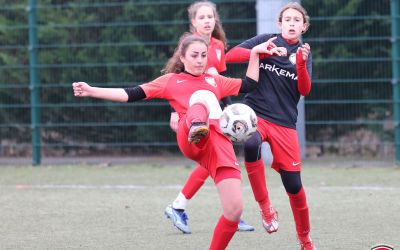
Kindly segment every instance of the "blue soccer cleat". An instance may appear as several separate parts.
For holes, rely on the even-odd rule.
[[[254,231],[255,229],[254,227],[248,224],[244,221],[241,219],[240,218],[240,222],[239,222],[237,231],[242,232]]]
[[[187,223],[188,218],[185,212],[184,211],[180,211],[176,209],[173,208],[172,205],[168,205],[165,209],[164,212],[165,216],[172,221],[173,225],[185,234],[191,234],[191,231]]]

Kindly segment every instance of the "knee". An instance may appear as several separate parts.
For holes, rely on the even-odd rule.
[[[296,194],[301,190],[302,186],[302,184],[300,172],[292,172],[281,170],[280,175],[281,173],[281,178],[285,189],[287,193],[292,194]]]
[[[292,194],[297,194],[301,189],[302,188],[302,184],[300,183],[289,183],[285,185],[284,184],[286,192]]]
[[[260,151],[262,142],[260,134],[257,131],[252,137],[245,142],[244,147],[245,157],[245,161],[249,162],[253,162],[258,160],[259,158],[260,160]]]
[[[229,220],[234,221],[238,221],[240,218],[243,211],[243,202],[241,201],[234,201],[225,209],[224,214],[224,216]]]
[[[254,150],[258,150],[260,147],[262,142],[260,134],[257,131],[256,133],[246,141],[244,145],[245,149],[245,150],[249,150],[253,151]]]

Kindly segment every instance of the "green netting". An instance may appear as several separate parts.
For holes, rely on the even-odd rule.
[[[191,1],[66,1],[37,0],[37,45],[29,45],[28,2],[19,0],[11,2],[0,0],[0,23],[0,156],[30,156],[32,147],[31,98],[29,56],[30,49],[37,48],[39,62],[32,68],[37,70],[39,80],[40,102],[34,105],[40,108],[40,146],[44,156],[60,156],[94,154],[122,154],[142,152],[178,152],[174,134],[169,127],[169,105],[162,101],[140,102],[132,104],[121,104],[92,100],[84,100],[73,97],[71,87],[73,81],[86,81],[99,86],[127,86],[140,84],[155,78],[173,51],[179,36],[189,29],[186,10]],[[394,157],[394,147],[392,57],[391,11],[389,0],[317,1],[303,0],[302,3],[311,17],[311,28],[304,36],[304,41],[311,44],[313,56],[313,86],[311,95],[306,98],[306,143],[309,156],[333,154],[340,156],[357,156],[381,158]],[[256,1],[216,1],[230,47],[256,34]],[[227,74],[231,76],[244,76],[245,64],[230,64]]]

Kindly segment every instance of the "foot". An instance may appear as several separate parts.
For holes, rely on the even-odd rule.
[[[164,213],[167,218],[171,219],[173,225],[185,234],[191,234],[191,231],[187,223],[188,218],[185,212],[173,208],[172,205],[168,205],[165,209]]]
[[[198,144],[202,138],[206,137],[208,134],[209,130],[208,126],[206,122],[193,122],[191,125],[189,132],[188,139],[189,144]]]
[[[306,236],[308,237],[300,238],[299,236],[300,249],[303,250],[316,250],[316,248],[313,242],[310,237],[311,236]]]
[[[255,229],[254,227],[248,224],[244,221],[241,218],[240,221],[238,225],[238,229],[237,231],[241,232],[254,231]]]
[[[263,227],[265,228],[266,232],[270,234],[277,231],[279,226],[278,221],[278,214],[276,210],[272,207],[269,207],[271,208],[267,211],[261,211],[262,221]]]

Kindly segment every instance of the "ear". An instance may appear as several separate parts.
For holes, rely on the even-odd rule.
[[[193,27],[197,27],[195,25],[195,19],[191,19],[191,23]]]
[[[281,29],[282,29],[282,23],[280,22],[276,23],[278,24],[278,28]]]
[[[305,33],[306,32],[308,28],[308,24],[306,23],[303,24],[302,33]]]

